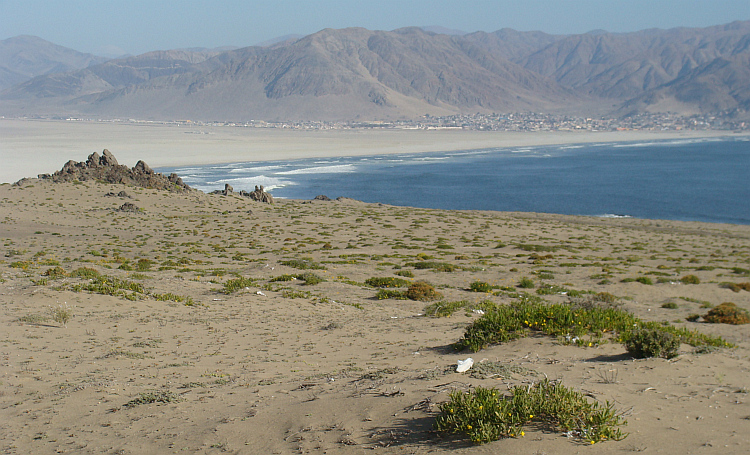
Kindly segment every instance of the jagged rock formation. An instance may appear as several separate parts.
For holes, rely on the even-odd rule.
[[[154,172],[144,161],[138,161],[132,169],[118,163],[113,154],[105,149],[101,156],[95,152],[91,154],[85,162],[68,161],[61,170],[51,174],[41,174],[38,178],[55,182],[65,182],[94,180],[108,183],[123,184],[140,187],[179,192],[184,192],[193,190],[174,172],[168,176]]]
[[[250,198],[256,201],[273,204],[273,199],[272,195],[264,191],[264,187],[261,185],[260,187],[256,186],[253,192],[249,193]]]

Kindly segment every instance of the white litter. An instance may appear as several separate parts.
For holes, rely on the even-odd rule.
[[[256,293],[257,295],[266,296],[262,291],[256,291]]]
[[[471,311],[475,314],[481,315],[483,315],[486,313],[483,310],[479,309],[475,309]]]
[[[472,367],[473,363],[474,362],[472,358],[468,358],[465,360],[459,360],[457,361],[457,365],[456,372],[461,373],[467,371]]]

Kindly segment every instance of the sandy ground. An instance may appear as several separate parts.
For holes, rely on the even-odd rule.
[[[725,131],[651,132],[647,131],[518,133],[441,130],[334,130],[312,131],[229,127],[195,127],[148,124],[132,124],[0,119],[0,156],[2,163],[0,170],[0,182],[14,182],[24,177],[30,177],[60,169],[69,160],[84,161],[89,154],[108,149],[124,164],[132,167],[139,160],[143,160],[153,167],[167,167],[189,165],[304,158],[466,150],[483,148],[602,142],[655,140],[678,138],[724,136],[733,134]]]
[[[527,453],[532,454],[619,453],[741,454],[750,445],[748,384],[750,327],[685,321],[686,317],[728,300],[750,309],[750,292],[729,290],[720,283],[750,281],[732,268],[750,268],[750,226],[468,211],[446,212],[343,201],[279,201],[271,206],[228,195],[176,194],[97,183],[59,184],[35,181],[22,187],[0,185],[0,449],[9,454],[52,453],[427,454]],[[541,334],[474,352],[456,352],[451,347],[479,315],[461,310],[446,318],[427,317],[424,302],[375,298],[377,290],[363,283],[370,277],[392,277],[403,270],[431,283],[450,301],[511,303],[513,292],[477,293],[467,289],[475,279],[514,288],[522,277],[577,290],[612,293],[636,316],[723,337],[738,346],[702,353],[684,344],[677,359],[632,359],[621,344],[611,342],[595,347],[575,347]],[[528,384],[546,376],[599,401],[612,401],[627,420],[625,439],[586,446],[549,429],[529,427],[523,437],[476,446],[432,432],[438,405],[454,390]],[[133,289],[118,296],[80,288],[92,281],[68,275],[82,266],[124,281]],[[472,356],[476,362],[496,362],[516,372],[484,379],[452,371],[457,361]],[[305,258],[324,267],[312,271],[327,281],[312,285],[274,278],[304,272],[282,262]],[[450,273],[410,267],[420,253],[460,267]],[[522,245],[549,246],[544,259],[535,258]],[[65,325],[51,318],[55,308],[73,316]],[[248,280],[231,293],[223,293],[226,284],[239,277]],[[680,284],[679,276],[698,275],[700,285]],[[548,302],[567,302],[566,295],[543,295]],[[139,212],[118,211],[126,201],[137,205]],[[649,276],[654,285],[621,280]],[[69,276],[44,274],[58,266]],[[147,402],[159,392],[166,402]],[[105,195],[124,191],[129,197]]]

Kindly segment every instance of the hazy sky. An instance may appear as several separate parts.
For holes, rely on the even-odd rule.
[[[365,27],[369,29],[390,30],[406,26],[440,26],[470,32],[480,30],[490,32],[506,27],[524,31],[537,30],[557,34],[574,34],[599,29],[615,32],[627,32],[649,28],[702,27],[750,19],[750,0],[439,0],[225,0],[118,0],[0,0],[0,40],[22,34],[35,35],[55,43],[81,51],[103,54],[138,54],[154,50],[192,47],[247,46],[288,34],[310,34],[325,28]]]

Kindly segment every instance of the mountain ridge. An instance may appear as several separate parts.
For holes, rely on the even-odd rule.
[[[330,29],[269,45],[240,48],[157,51],[101,63],[63,73],[41,75],[0,92],[0,112],[7,115],[66,114],[163,119],[190,118],[198,120],[321,120],[388,119],[472,112],[540,112],[598,115],[618,115],[676,109],[684,114],[723,111],[742,117],[750,104],[750,21],[740,21],[706,28],[653,29],[618,34],[599,31],[577,35],[551,35],[540,31],[522,32],[505,28],[492,33],[440,34],[416,26],[389,31],[373,31],[362,28]]]

